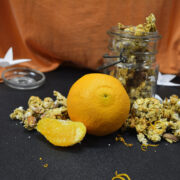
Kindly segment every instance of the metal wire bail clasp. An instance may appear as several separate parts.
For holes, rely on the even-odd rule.
[[[103,65],[96,69],[99,70],[103,70],[110,67],[119,63],[125,63],[127,59],[127,58],[123,56],[123,54],[125,50],[125,48],[122,48],[120,51],[120,52],[119,56],[113,56],[106,54],[103,55],[103,58],[119,58],[119,60],[115,61],[105,65]]]

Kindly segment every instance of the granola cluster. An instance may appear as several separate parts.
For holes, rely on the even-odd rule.
[[[158,33],[156,29],[156,19],[154,15],[155,14],[151,14],[146,18],[146,22],[144,24],[140,24],[136,26],[126,26],[120,23],[114,28],[109,31],[109,35],[111,36],[111,40],[110,51],[111,49],[110,55],[118,56],[123,48],[123,55],[126,59],[126,61],[122,63],[118,63],[114,68],[110,70],[110,74],[114,76],[119,79],[126,89],[130,97],[132,103],[138,98],[152,97],[154,94],[154,90],[156,82],[157,72],[157,66],[155,66],[156,42],[159,37]],[[115,58],[114,61],[119,60],[119,58]]]
[[[31,96],[28,101],[28,107],[26,110],[21,106],[17,108],[10,114],[10,118],[13,119],[19,120],[23,123],[25,128],[29,130],[31,130],[35,128],[37,124],[38,120],[44,117],[50,118],[61,119],[69,119],[67,111],[67,104],[66,99],[62,94],[57,91],[54,91],[53,93],[56,98],[55,102],[51,97],[47,97],[42,100],[37,96]]]
[[[147,17],[146,18],[146,22],[144,24],[140,24],[136,26],[128,26],[128,27],[120,23],[118,23],[118,27],[120,30],[124,30],[125,32],[129,32],[134,35],[137,36],[148,35],[150,31],[151,32],[155,32],[156,30],[156,19],[153,13],[152,13]]]
[[[172,95],[169,99],[165,98],[165,99],[162,103],[158,100],[154,98],[140,98],[136,100],[133,104],[131,109],[131,113],[124,125],[127,128],[132,128],[136,129],[137,135],[138,140],[143,144],[147,145],[149,140],[153,142],[159,142],[163,138],[170,143],[177,142],[180,138],[180,99],[177,95]]]
[[[151,97],[155,94],[156,78],[156,72],[155,70],[150,68],[148,69],[143,68],[139,69],[131,68],[125,68],[124,65],[120,65],[117,67],[116,76],[121,82],[125,88],[130,98],[131,101],[131,105],[136,99],[141,98]]]

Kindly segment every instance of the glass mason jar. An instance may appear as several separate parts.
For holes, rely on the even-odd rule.
[[[158,71],[158,66],[156,63],[155,55],[157,54],[157,42],[160,36],[157,32],[150,32],[145,35],[135,35],[130,32],[126,32],[121,30],[117,27],[113,27],[107,32],[110,37],[108,49],[109,49],[108,55],[104,56],[104,65],[113,64],[118,61],[122,61],[118,63],[105,69],[104,68],[104,73],[109,74],[119,79],[124,86],[130,98],[132,103],[138,98],[154,97],[155,96]]]

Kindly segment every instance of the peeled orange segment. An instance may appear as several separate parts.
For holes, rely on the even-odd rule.
[[[64,147],[71,146],[75,144],[80,142],[85,137],[86,133],[86,128],[84,124],[80,122],[73,122],[69,120],[60,120],[48,118],[44,118],[40,120],[37,125],[37,131],[41,133],[49,142],[56,146],[60,146]]]

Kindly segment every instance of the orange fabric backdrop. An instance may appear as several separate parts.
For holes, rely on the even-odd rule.
[[[64,61],[70,61],[80,66],[91,68],[96,68],[101,62],[103,53],[107,52],[108,38],[106,32],[110,27],[116,25],[118,21],[126,25],[136,25],[144,22],[146,16],[148,16],[151,12],[154,13],[157,19],[157,27],[162,37],[160,41],[158,50],[157,61],[160,65],[160,71],[164,73],[180,73],[180,1],[178,0],[93,0],[80,0],[76,1],[58,0],[1,0],[0,5],[0,57],[3,57],[11,45],[13,48],[15,58],[31,58],[32,62],[22,64],[44,72],[52,70],[56,68]],[[0,72],[4,69],[0,68]]]

